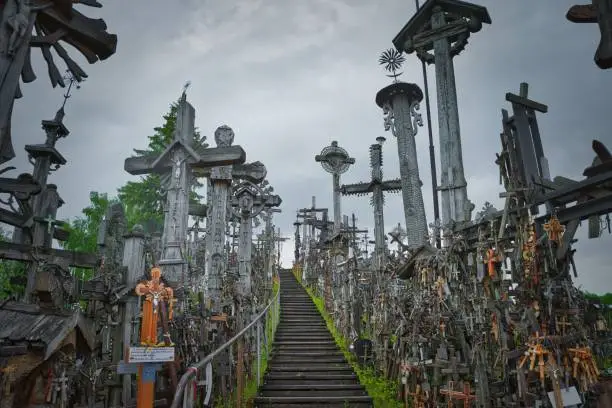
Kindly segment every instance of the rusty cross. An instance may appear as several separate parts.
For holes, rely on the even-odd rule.
[[[603,69],[607,69],[612,68],[612,0],[591,0],[591,4],[581,5],[574,5],[567,11],[566,18],[570,21],[576,23],[597,23],[599,27],[601,36],[599,45],[594,57],[596,65]]]

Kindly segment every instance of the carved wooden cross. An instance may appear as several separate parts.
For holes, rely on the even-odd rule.
[[[599,27],[601,36],[599,44],[594,58],[596,65],[603,69],[607,69],[612,68],[612,0],[591,0],[591,4],[581,5],[575,5],[570,8],[566,15],[567,20],[576,23],[597,23]]]

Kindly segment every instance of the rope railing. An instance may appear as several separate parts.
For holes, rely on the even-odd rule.
[[[272,299],[264,309],[251,322],[232,338],[201,360],[187,369],[180,379],[170,408],[193,408],[196,404],[196,388],[203,385],[207,388],[203,403],[209,405],[213,386],[213,361],[236,343],[238,347],[238,360],[236,374],[237,379],[235,393],[236,402],[238,407],[242,406],[245,384],[242,371],[242,362],[245,338],[254,329],[256,333],[255,347],[256,355],[256,384],[258,389],[262,379],[262,357],[268,358],[270,353],[269,342],[273,339],[280,317],[280,286]],[[198,380],[198,373],[203,371],[204,376],[203,380]]]

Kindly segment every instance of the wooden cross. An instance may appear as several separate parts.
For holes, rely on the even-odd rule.
[[[567,20],[576,23],[597,23],[600,30],[600,42],[594,57],[596,65],[603,69],[607,69],[612,68],[612,1],[608,0],[591,0],[591,4],[581,5],[575,5],[570,8],[566,15]]]
[[[471,393],[471,387],[468,381],[463,381],[463,391],[454,391],[454,382],[450,380],[446,389],[441,389],[440,394],[447,396],[447,408],[454,408],[454,400],[464,401],[463,408],[469,408],[471,404],[471,401],[475,400],[476,396]]]
[[[571,325],[571,323],[567,321],[567,317],[565,315],[560,319],[559,320],[556,316],[555,319],[555,323],[557,331],[557,332],[563,336],[565,336],[566,332],[566,327],[572,326]]]
[[[425,395],[422,391],[421,385],[417,384],[414,392],[408,390],[405,394],[412,396],[413,403],[413,407],[416,408],[425,408],[425,403],[426,399]]]

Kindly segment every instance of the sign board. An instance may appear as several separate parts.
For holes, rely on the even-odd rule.
[[[572,386],[568,388],[561,388],[560,391],[564,407],[576,407],[583,403],[576,388]],[[554,396],[554,392],[550,391],[552,392],[548,392],[548,397],[551,404],[553,408],[564,408],[562,407],[556,407],[555,399]]]
[[[128,363],[152,363],[171,362],[175,360],[175,347],[129,347]]]

